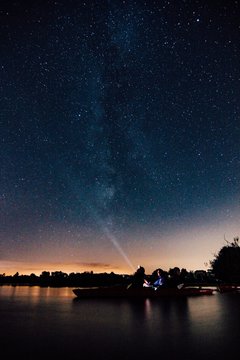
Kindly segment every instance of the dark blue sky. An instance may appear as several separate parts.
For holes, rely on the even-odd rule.
[[[172,246],[177,255],[178,247],[187,249],[190,238],[184,243],[172,229],[190,230],[196,223],[208,229],[217,214],[229,222],[225,229],[238,230],[240,160],[239,153],[240,123],[239,119],[240,79],[239,63],[240,55],[240,5],[238,1],[114,1],[0,1],[0,69],[1,73],[0,94],[1,171],[0,186],[0,261],[35,261],[38,253],[40,262],[57,262],[77,261],[81,263],[104,262],[113,268],[117,258],[122,261],[125,254],[136,266],[135,251],[153,251]],[[91,260],[83,250],[92,246],[100,252],[103,246],[103,255],[91,253]],[[221,228],[214,241],[222,241],[225,230]],[[209,257],[201,261],[208,261],[214,248],[209,238]],[[146,263],[151,269],[151,254],[147,253]],[[60,258],[56,257],[55,248],[62,250]],[[40,256],[42,249],[49,249],[47,259],[45,253]],[[107,253],[112,246],[116,254]],[[73,254],[71,259],[68,253],[73,246]],[[87,238],[81,235],[84,230],[88,232]],[[166,263],[168,254],[165,249],[165,259]],[[154,240],[149,236],[154,231]],[[140,228],[141,240],[137,235]],[[203,247],[207,247],[206,238]]]

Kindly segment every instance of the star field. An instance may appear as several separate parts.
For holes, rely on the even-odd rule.
[[[100,1],[55,1],[35,2],[15,0],[0,3],[1,50],[0,65],[0,135],[1,176],[0,181],[0,259],[5,265],[0,267],[2,273],[7,262],[14,264],[19,261],[24,270],[24,263],[56,264],[64,269],[66,264],[75,264],[71,269],[78,271],[83,264],[109,264],[108,268],[117,271],[131,271],[141,261],[150,272],[159,266],[201,267],[221,245],[225,232],[231,239],[239,229],[239,194],[240,162],[239,151],[240,123],[239,119],[240,75],[239,67],[240,49],[239,1],[221,1],[217,4],[207,1],[122,1],[118,0]]]

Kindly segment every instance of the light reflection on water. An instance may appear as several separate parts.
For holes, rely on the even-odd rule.
[[[17,351],[18,355],[22,355],[24,359],[41,358],[46,359],[64,355],[73,358],[79,358],[79,351],[89,359],[98,359],[102,353],[105,359],[144,359],[161,354],[166,356],[170,359],[179,359],[180,354],[186,359],[202,359],[202,357],[214,359],[225,359],[227,350],[228,357],[233,356],[237,350],[238,338],[240,331],[240,323],[239,294],[220,294],[182,299],[135,300],[87,299],[79,300],[74,297],[71,288],[47,288],[20,286],[0,286],[0,307],[1,329],[5,330],[1,337],[2,348],[8,355],[7,359]]]
[[[29,299],[38,298],[40,299],[48,297],[68,297],[73,298],[72,288],[64,287],[61,288],[32,286],[0,286],[0,296],[11,297],[29,297]]]

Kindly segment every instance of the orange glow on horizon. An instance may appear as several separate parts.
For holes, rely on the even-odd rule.
[[[57,271],[61,271],[68,274],[73,273],[91,272],[92,271],[95,273],[109,273],[113,272],[117,274],[127,274],[132,272],[125,268],[124,267],[120,268],[116,266],[104,266],[104,264],[101,265],[100,263],[85,264],[63,263],[47,263],[43,262],[43,263],[15,261],[0,261],[0,274],[5,273],[6,276],[10,276],[16,274],[17,272],[21,275],[29,275],[33,273],[38,276],[44,271],[53,272]]]
[[[162,232],[158,229],[139,228],[130,232],[118,240],[120,244],[127,256],[133,264],[134,268],[141,264],[145,269],[147,274],[151,274],[156,268],[160,267],[166,271],[175,266],[191,271],[202,269],[207,270],[209,263],[217,252],[226,244],[224,237],[230,241],[236,236],[240,235],[238,210],[231,219],[226,219],[224,213],[214,218],[210,217],[206,220],[194,223],[189,223],[188,228],[185,224]],[[13,275],[17,272],[24,275],[29,275],[32,273],[39,275],[44,271],[54,272],[55,271],[61,271],[68,274],[72,272],[77,273],[87,272],[102,273],[131,274],[133,271],[118,251],[108,240],[103,237],[99,240],[99,247],[96,242],[82,242],[78,243],[67,241],[61,242],[58,232],[53,242],[42,248],[36,240],[32,247],[28,243],[28,251],[18,252],[17,262],[15,253],[11,252],[11,248],[7,248],[5,259],[0,260],[0,274]],[[57,240],[59,241],[57,248],[56,246]],[[16,253],[19,249],[14,249]]]

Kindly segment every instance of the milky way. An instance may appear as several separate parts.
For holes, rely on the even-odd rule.
[[[1,129],[0,149],[1,165],[0,192],[0,258],[1,262],[56,263],[64,268],[64,263],[76,264],[74,271],[81,269],[81,264],[100,263],[119,272],[126,268],[131,272],[140,260],[151,270],[157,265],[174,266],[173,261],[184,267],[203,266],[222,243],[225,233],[231,238],[239,229],[239,180],[240,174],[239,139],[240,131],[239,110],[240,82],[239,59],[240,14],[238,1],[222,1],[215,5],[205,1],[78,1],[68,0],[37,2],[16,0],[0,3],[1,51],[0,65],[1,77],[0,89]],[[187,253],[193,245],[195,250]]]

